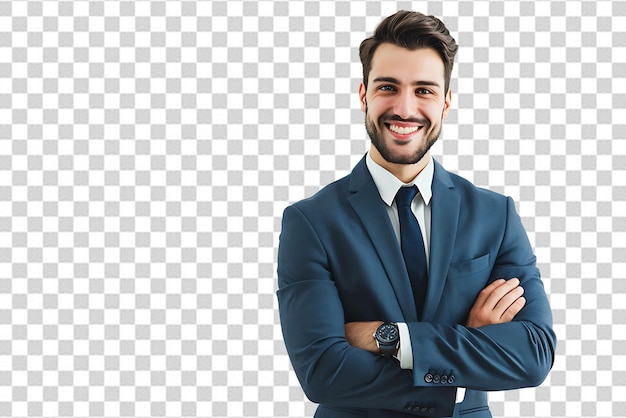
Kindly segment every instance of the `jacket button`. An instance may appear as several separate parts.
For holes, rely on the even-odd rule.
[[[442,384],[444,384],[448,383],[448,376],[446,375],[442,375],[440,380]]]
[[[429,373],[425,375],[424,379],[426,383],[431,383],[433,380],[433,375]]]
[[[455,379],[455,376],[454,375],[450,375],[448,378],[448,383],[450,384],[454,383]]]
[[[433,383],[437,384],[440,383],[440,376],[438,375],[434,375],[433,379]]]

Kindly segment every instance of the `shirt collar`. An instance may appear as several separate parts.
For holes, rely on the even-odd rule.
[[[366,165],[373,179],[381,197],[388,206],[391,206],[400,187],[416,185],[425,204],[429,205],[432,195],[432,183],[434,172],[434,164],[431,156],[429,155],[429,160],[425,168],[410,182],[405,184],[391,173],[374,161],[368,152],[366,159]]]

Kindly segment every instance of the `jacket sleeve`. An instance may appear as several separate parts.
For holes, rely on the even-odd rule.
[[[395,359],[385,358],[350,346],[345,338],[343,309],[324,247],[311,224],[297,207],[288,207],[284,213],[278,256],[278,296],[281,325],[287,350],[295,372],[307,397],[314,402],[340,407],[383,409],[422,414],[432,416],[451,416],[454,410],[456,389],[452,387],[414,387],[411,371],[402,370]]]
[[[552,314],[531,247],[512,200],[508,197],[506,229],[489,278],[489,283],[500,278],[519,278],[527,302],[524,308],[511,322],[475,328],[469,328],[462,325],[446,325],[431,323],[408,323],[412,343],[414,382],[416,386],[431,387],[441,385],[440,376],[454,376],[455,385],[471,389],[487,391],[512,389],[537,386],[544,381],[553,364],[556,342],[556,338],[552,328]]]

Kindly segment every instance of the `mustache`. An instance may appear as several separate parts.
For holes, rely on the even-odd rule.
[[[428,119],[415,117],[407,118],[403,118],[398,115],[388,114],[383,114],[379,119],[380,124],[395,121],[402,122],[420,124],[420,125],[429,126],[430,122]]]

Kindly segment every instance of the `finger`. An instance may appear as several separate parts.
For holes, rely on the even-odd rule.
[[[500,299],[494,308],[494,311],[498,312],[501,314],[503,314],[505,310],[509,308],[516,300],[524,294],[524,290],[521,286],[517,286],[504,295]]]
[[[493,292],[497,288],[506,282],[506,279],[498,279],[491,283],[480,292],[474,304],[474,306],[478,307],[482,307],[486,302],[489,297]]]
[[[522,310],[526,303],[526,299],[522,296],[520,297],[512,304],[509,307],[504,313],[501,318],[502,322],[509,322],[513,320],[518,313]]]
[[[511,291],[519,286],[519,279],[513,278],[502,283],[493,290],[484,303],[484,307],[490,309],[495,309],[500,300]],[[509,305],[505,306],[508,307]]]

